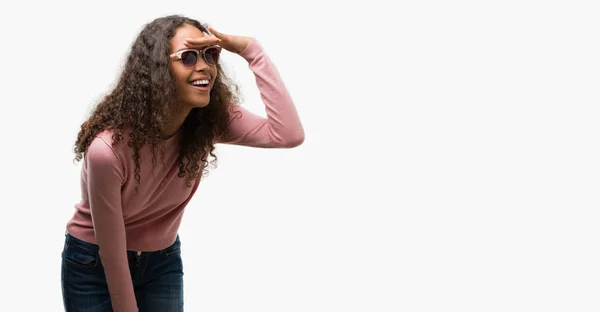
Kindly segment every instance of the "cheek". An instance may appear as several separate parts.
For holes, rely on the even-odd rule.
[[[214,77],[213,80],[212,84],[214,85],[214,80],[215,82],[218,75],[218,70],[216,68],[212,68],[210,71],[211,75],[211,77]]]
[[[172,69],[174,76],[176,84],[178,87],[185,86],[187,83],[188,78],[189,80],[189,72],[186,71],[181,69],[182,68],[173,68],[172,66]]]
[[[184,72],[179,72],[175,77],[177,84],[182,85],[186,85],[189,78],[189,77],[188,73]]]

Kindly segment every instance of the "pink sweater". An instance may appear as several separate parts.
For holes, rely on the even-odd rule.
[[[126,251],[156,251],[170,246],[175,240],[185,207],[198,188],[198,182],[191,187],[185,186],[185,178],[178,178],[178,141],[181,131],[165,141],[164,163],[157,154],[156,168],[152,169],[152,156],[147,146],[140,151],[141,161],[140,167],[141,183],[139,187],[139,194],[135,194],[136,183],[131,149],[122,143],[112,147],[111,131],[104,131],[95,138],[84,156],[81,173],[81,201],[75,206],[76,211],[65,227],[68,233],[82,240],[99,245],[99,252],[104,268],[114,311],[138,311],[129,269]],[[257,85],[266,108],[267,118],[260,117],[238,105],[235,109],[242,112],[242,118],[233,119],[230,130],[232,137],[227,141],[220,140],[215,142],[267,148],[288,148],[300,145],[304,139],[304,131],[292,99],[272,62],[255,38],[240,55],[248,61],[250,70],[254,73]],[[124,143],[129,139],[125,132]]]

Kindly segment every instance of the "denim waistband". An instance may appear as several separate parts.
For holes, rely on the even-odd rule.
[[[84,241],[73,236],[66,231],[65,232],[65,244],[74,245],[80,248],[90,251],[95,252],[99,252],[99,246],[95,244]],[[169,246],[163,249],[155,251],[147,252],[149,251],[139,251],[127,250],[128,253],[134,253],[139,255],[142,254],[157,253],[169,251],[171,248],[180,243],[179,235],[177,235],[175,242]]]

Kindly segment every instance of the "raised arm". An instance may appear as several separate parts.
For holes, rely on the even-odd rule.
[[[223,138],[218,138],[216,143],[223,143],[266,148],[287,148],[296,147],[304,142],[304,130],[292,99],[275,66],[256,39],[253,39],[239,55],[248,61],[250,70],[254,73],[256,83],[266,110],[267,117],[264,118],[253,113],[241,106],[233,106],[230,114],[231,120],[228,136]]]
[[[85,155],[86,161],[88,181],[88,193],[91,213],[96,240],[99,247],[99,252],[107,281],[113,309],[122,312],[138,312],[127,256],[126,236],[121,199],[121,186],[124,180],[124,168],[118,160],[111,146],[99,136],[92,142]]]

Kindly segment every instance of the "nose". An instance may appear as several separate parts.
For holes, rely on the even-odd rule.
[[[199,56],[199,57],[194,68],[195,71],[207,71],[209,70],[209,66],[205,61],[203,57]]]

